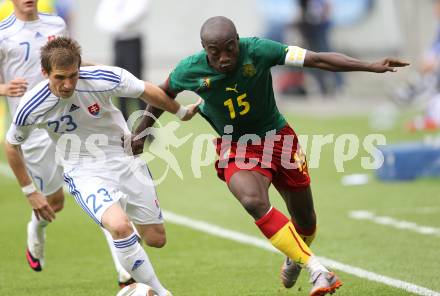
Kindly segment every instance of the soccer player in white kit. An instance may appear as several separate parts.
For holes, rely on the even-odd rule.
[[[40,49],[48,40],[58,36],[68,36],[65,22],[59,16],[38,13],[37,7],[38,1],[12,0],[14,8],[14,13],[0,23],[0,75],[5,83],[0,84],[0,94],[7,97],[10,113],[13,117],[21,98],[27,89],[31,89],[44,78],[41,72],[40,55]],[[55,163],[55,146],[43,129],[35,129],[29,139],[21,146],[26,163],[27,169],[38,188],[47,198],[52,209],[57,212],[63,208],[64,201],[63,186],[63,168]],[[49,222],[43,219],[38,219],[32,211],[31,219],[27,226],[27,242],[26,257],[30,267],[36,271],[42,271],[44,260],[45,230]],[[115,252],[110,234],[104,231],[109,245],[118,275],[119,286],[122,287],[131,282],[130,276],[122,267],[114,254]],[[30,180],[23,189],[26,195],[35,190],[33,184]]]
[[[14,7],[14,13],[0,23],[0,75],[5,83],[0,84],[0,95],[7,96],[10,114],[14,115],[20,101],[21,96],[25,93],[26,89],[31,88],[44,79],[41,73],[39,54],[39,48],[45,44],[48,40],[57,36],[67,36],[66,26],[63,20],[56,16],[37,13],[37,1],[12,0]],[[35,129],[30,138],[22,147],[27,169],[38,188],[47,198],[53,210],[57,212],[62,209],[64,204],[62,167],[55,164],[54,158],[55,152],[55,147],[45,131],[40,129]],[[36,271],[41,271],[43,263],[45,231],[48,221],[38,218],[32,213],[31,220],[27,226],[27,245],[26,256],[30,267]],[[33,183],[30,179],[25,185],[30,185],[23,188],[25,195]]]
[[[28,138],[32,130],[39,128],[46,130],[53,141],[57,143],[57,153],[63,161],[64,171],[64,179],[78,204],[93,221],[107,229],[112,235],[118,258],[122,265],[136,281],[152,286],[159,296],[172,295],[160,283],[146,254],[140,243],[130,221],[132,221],[147,245],[158,247],[165,245],[166,238],[162,215],[151,176],[146,164],[139,158],[134,157],[125,152],[121,144],[121,137],[130,133],[121,113],[110,101],[111,96],[139,98],[152,105],[175,114],[182,120],[189,120],[197,113],[200,102],[184,107],[169,97],[158,87],[148,82],[141,81],[124,69],[106,66],[80,67],[81,58],[79,45],[71,39],[61,37],[48,42],[41,50],[41,63],[43,72],[48,79],[41,82],[23,96],[7,135],[7,155],[12,169],[21,185],[26,184],[29,179],[19,149],[20,145]],[[50,221],[56,216],[44,197],[37,191],[27,197],[36,214]]]

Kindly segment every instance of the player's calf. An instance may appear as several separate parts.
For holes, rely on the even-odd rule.
[[[137,227],[146,244],[151,247],[160,248],[162,248],[166,243],[166,233],[165,228],[163,224],[149,224],[147,225],[137,225]]]

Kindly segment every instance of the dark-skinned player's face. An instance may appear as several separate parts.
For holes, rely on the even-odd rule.
[[[239,48],[238,36],[232,38],[228,38],[224,40],[206,40],[202,42],[202,44],[207,54],[210,66],[219,72],[224,73],[229,73],[235,70],[237,63]]]

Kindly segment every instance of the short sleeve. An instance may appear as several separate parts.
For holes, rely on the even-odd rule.
[[[17,126],[16,124],[12,123],[7,133],[6,138],[9,143],[13,145],[20,145],[24,143],[29,136],[30,133],[34,127],[33,125]]]
[[[289,47],[285,44],[270,40],[255,37],[251,39],[250,47],[251,45],[251,50],[258,59],[263,59],[265,63],[269,66],[279,65],[283,65],[285,61],[285,57]]]
[[[141,96],[145,89],[145,82],[137,78],[132,74],[126,70],[125,69],[121,69],[120,82],[118,86],[115,90],[115,95],[118,96],[123,97],[138,98]]]
[[[189,73],[187,64],[188,63],[184,60],[177,65],[175,69],[171,72],[167,81],[167,85],[168,91],[172,92],[171,93],[176,95],[181,92],[185,90],[189,90],[192,88],[188,87],[188,86],[190,82],[187,76],[187,73]]]

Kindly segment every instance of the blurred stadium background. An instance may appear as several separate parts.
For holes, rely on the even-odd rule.
[[[342,13],[335,15],[340,18],[341,24],[335,26],[331,37],[333,46],[337,50],[361,57],[375,58],[390,54],[403,57],[413,61],[427,48],[435,33],[436,25],[436,20],[433,14],[431,0],[414,1],[410,0],[399,0],[371,1],[360,0],[358,5],[350,4],[351,0],[334,0],[334,7],[343,11],[346,6],[353,6],[353,16]],[[147,42],[148,75],[153,79],[162,80],[175,63],[183,57],[201,49],[199,34],[200,25],[208,18],[215,15],[223,15],[232,19],[235,23],[240,36],[261,36],[265,29],[264,17],[261,8],[265,1],[251,0],[234,1],[228,0],[217,2],[198,0],[189,1],[151,1],[149,12],[144,21],[145,35]],[[94,60],[105,62],[111,61],[111,37],[92,26],[98,1],[81,1],[76,1],[76,17],[73,29],[73,33],[83,46],[85,55]],[[383,80],[370,77],[366,80],[353,79],[353,83],[357,83],[357,88],[368,89],[372,93],[380,94],[376,83]],[[290,40],[292,44],[298,42],[298,37],[294,34]],[[374,82],[375,88],[364,86]],[[372,6],[371,10],[367,9],[369,1]]]

